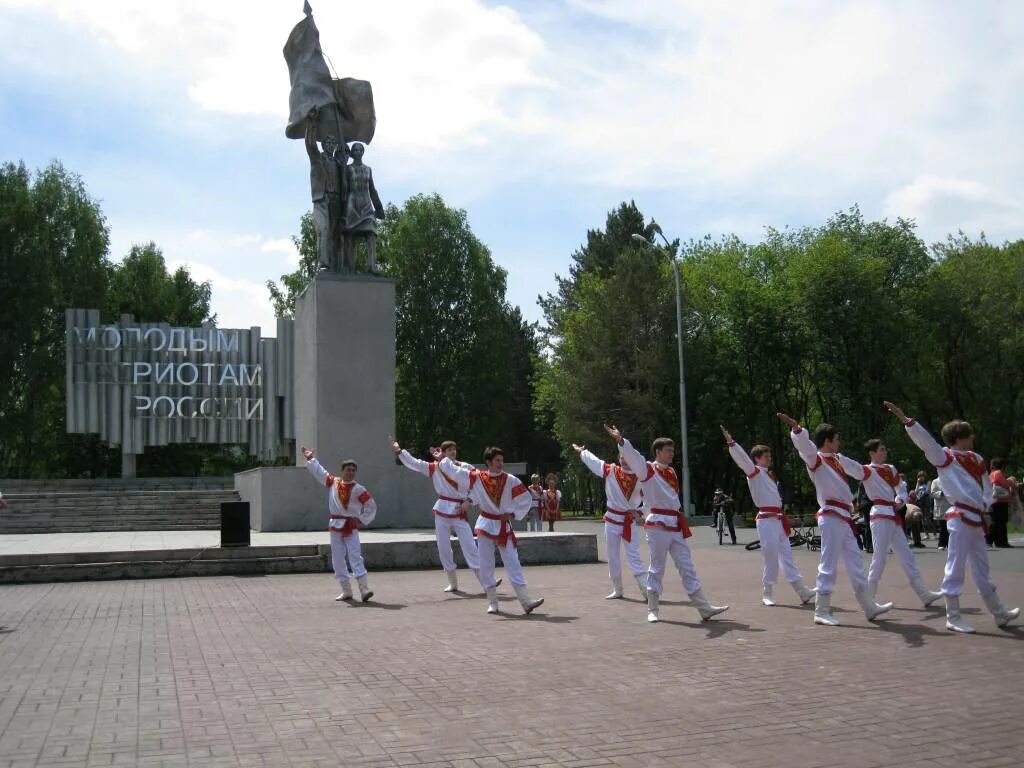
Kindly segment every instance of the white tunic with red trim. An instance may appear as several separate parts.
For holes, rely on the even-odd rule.
[[[924,451],[926,459],[937,469],[943,492],[951,505],[946,517],[960,515],[965,522],[976,526],[985,524],[985,513],[991,505],[993,490],[982,456],[972,451],[959,451],[942,447],[922,425],[913,420],[905,429],[914,443]]]
[[[905,483],[902,483],[902,476],[893,465],[872,463],[864,466],[865,477],[862,482],[866,493],[871,502],[870,519],[884,518],[892,520],[902,525],[902,521],[895,511],[908,501],[908,497]]]
[[[430,478],[438,498],[433,507],[433,513],[438,516],[451,519],[465,519],[465,513],[460,509],[462,502],[466,499],[466,495],[460,491],[456,481],[439,468],[438,462],[427,462],[414,457],[405,449],[400,452],[399,457],[404,466]]]
[[[328,505],[330,514],[328,530],[336,530],[347,536],[360,525],[369,525],[375,517],[377,509],[376,502],[365,487],[355,482],[346,484],[322,467],[315,457],[307,462],[307,467],[313,476],[328,489]]]
[[[590,471],[603,479],[607,503],[607,510],[603,520],[623,529],[624,539],[631,541],[633,513],[639,511],[643,495],[638,476],[630,470],[615,464],[607,463],[588,450],[583,450],[580,454],[581,460]]]
[[[439,462],[440,468],[458,484],[460,492],[466,494],[471,501],[479,507],[480,513],[474,528],[477,533],[501,542],[502,547],[507,540],[516,543],[509,524],[497,518],[503,515],[511,515],[517,520],[524,519],[531,507],[532,500],[526,486],[517,478],[507,473],[492,475],[487,470],[478,470],[468,465],[458,465],[446,457]]]
[[[743,447],[734,440],[728,444],[730,456],[746,476],[753,503],[760,510],[765,509],[782,510],[782,500],[774,473],[767,469],[757,466]]]
[[[799,427],[791,432],[791,439],[805,464],[809,475],[815,486],[817,500],[821,512],[837,514],[847,520],[852,520],[853,497],[847,476],[862,481],[866,476],[866,468],[855,460],[840,454],[819,452],[805,429]]]
[[[679,498],[680,483],[673,467],[654,462],[650,462],[632,446],[628,439],[624,439],[619,449],[624,462],[637,476],[642,489],[647,516],[644,523],[645,527],[658,527],[674,532],[682,532],[685,538],[690,534],[682,513]]]

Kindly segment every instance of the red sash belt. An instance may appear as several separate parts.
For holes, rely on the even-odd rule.
[[[328,530],[338,532],[344,538],[348,537],[358,530],[359,522],[358,518],[351,517],[340,515],[330,514],[330,520],[345,520],[345,524],[340,528],[328,526]]]
[[[887,515],[874,513],[870,515],[870,521],[881,520],[885,520],[890,522],[901,528],[903,527],[903,521],[897,514]]]
[[[896,506],[895,502],[890,500],[890,501],[878,499],[870,499],[872,506],[886,506],[895,508]]]
[[[837,518],[847,523],[855,538],[857,537],[857,530],[856,525],[851,518],[847,517],[832,509],[824,508],[817,513],[816,517],[819,518],[828,516]],[[848,512],[852,506],[847,504],[833,500],[826,500],[826,504],[830,506],[833,505],[845,508]]]
[[[660,522],[648,520],[644,523],[644,527],[659,527],[672,532],[681,532],[684,539],[692,536],[692,532],[683,513],[678,510],[651,508],[649,511],[651,515],[659,515],[677,518],[677,527],[672,527]]]
[[[633,513],[629,511],[621,511],[609,507],[608,512],[624,516],[625,520],[621,522],[610,518],[606,515],[602,518],[606,522],[618,526],[622,528],[622,539],[628,543],[632,542]]]
[[[453,514],[442,512],[436,509],[433,509],[433,514],[447,519],[457,519],[468,520],[465,510],[460,509],[457,513]],[[461,504],[466,500],[444,496],[439,496],[439,500]]]
[[[987,518],[987,512],[969,505],[960,503],[955,503],[943,518],[947,521],[955,517],[959,517],[962,522],[972,527],[981,527],[986,535],[989,533],[989,524]],[[980,516],[982,521],[978,522],[971,521],[961,514],[961,510],[971,512]]]
[[[475,533],[482,535],[497,542],[500,547],[504,548],[509,543],[517,547],[517,540],[510,521],[504,518],[500,515],[494,515],[481,509],[480,515],[486,519],[501,521],[501,526],[497,536],[481,529],[476,529]]]
[[[784,531],[788,537],[791,533],[791,526],[788,518],[781,507],[760,507],[756,519],[760,520],[765,519],[778,519],[782,524]]]

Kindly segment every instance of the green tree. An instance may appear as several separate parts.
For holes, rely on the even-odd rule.
[[[172,275],[168,272],[161,249],[153,242],[142,245],[133,245],[124,260],[112,268],[105,315],[112,320],[123,314],[131,314],[138,322],[164,322],[175,326],[196,327],[204,323],[215,322],[215,316],[210,316],[211,286],[209,282],[196,283],[185,267],[179,267]]]
[[[307,211],[300,219],[300,234],[291,238],[299,254],[299,264],[293,272],[282,275],[280,279],[281,286],[269,279],[266,283],[274,309],[275,316],[282,317],[294,315],[296,299],[313,279],[318,271],[317,242],[317,235],[312,213]]]
[[[32,175],[23,164],[6,163],[0,167],[0,296],[0,327],[4,328],[0,343],[0,475],[9,477],[64,476],[86,471],[102,473],[110,466],[111,454],[94,439],[66,435],[64,425],[64,357],[65,307],[102,305],[107,291],[109,232],[97,202],[90,197],[81,179],[56,162]]]

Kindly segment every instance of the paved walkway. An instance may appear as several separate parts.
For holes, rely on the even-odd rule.
[[[844,576],[834,600],[843,628],[814,627],[809,610],[779,588],[780,607],[759,606],[760,554],[711,543],[711,529],[698,529],[694,540],[697,565],[709,595],[734,607],[719,620],[701,624],[675,579],[668,579],[662,624],[649,625],[634,587],[623,601],[603,601],[608,586],[604,564],[528,568],[531,591],[548,600],[535,616],[523,617],[509,591],[504,591],[502,617],[486,617],[480,596],[445,596],[439,571],[371,573],[379,602],[350,606],[332,601],[336,590],[327,574],[0,586],[0,766],[431,766],[435,768],[525,768],[529,766],[780,766],[899,766],[905,768],[1020,765],[1020,708],[1024,689],[1024,629],[996,630],[973,590],[963,601],[980,634],[966,637],[945,632],[940,610],[922,610],[892,561],[879,594],[901,606],[875,627],[862,619]],[[1001,592],[1009,605],[1024,605],[1024,549],[989,553]],[[932,550],[919,558],[928,583],[938,583],[943,557]],[[797,558],[809,581],[813,573],[814,553],[800,552]]]

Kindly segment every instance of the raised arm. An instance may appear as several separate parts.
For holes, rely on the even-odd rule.
[[[842,454],[836,454],[837,458],[846,474],[853,479],[858,481],[862,481],[870,476],[871,470],[857,461]]]
[[[396,454],[402,464],[407,468],[427,476],[430,476],[430,463],[414,457],[405,449],[402,449]]]
[[[890,401],[883,401],[886,408],[903,423],[907,432],[911,439],[924,453],[926,458],[933,466],[940,467],[948,463],[946,453],[942,447],[922,425],[906,415],[900,408]]]
[[[750,476],[756,468],[754,462],[741,445],[734,440],[729,432],[724,426],[720,426],[724,437],[727,443],[730,456],[745,475]]]
[[[781,412],[776,415],[791,428],[790,437],[801,458],[809,468],[813,466],[817,463],[817,449],[806,430],[796,420],[784,413]]]
[[[438,463],[440,469],[451,479],[457,483],[460,493],[469,494],[471,474],[474,469],[471,465],[464,464],[460,462],[456,462],[447,457],[442,457]]]
[[[303,446],[301,449],[303,454],[307,461],[307,468],[314,477],[321,485],[330,486],[333,482],[333,477],[318,461],[311,450]]]
[[[573,444],[573,449],[576,450],[583,464],[594,474],[603,478],[605,475],[605,462],[594,454],[581,445]]]

